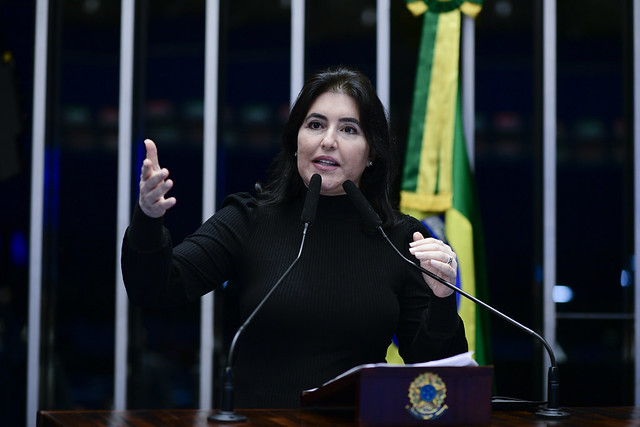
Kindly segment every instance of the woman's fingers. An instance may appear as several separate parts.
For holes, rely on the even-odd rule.
[[[139,204],[145,214],[155,218],[163,216],[165,212],[176,204],[176,199],[173,197],[165,198],[166,193],[173,187],[173,181],[168,179],[169,171],[165,168],[160,168],[158,160],[157,148],[154,142],[147,138],[144,142],[146,151],[146,157],[142,164],[140,181],[139,185],[140,189],[139,200]]]
[[[141,173],[141,177],[140,175],[141,181],[149,178],[153,172],[152,165],[151,161],[148,159],[144,159],[142,164]]]
[[[169,179],[160,182],[156,185],[149,185],[148,189],[142,193],[144,198],[149,202],[153,203],[163,198],[166,194],[173,186],[173,181]]]
[[[143,192],[148,192],[155,188],[160,184],[168,178],[169,172],[166,168],[154,172],[150,172],[146,177],[142,175],[140,182],[140,190]],[[144,175],[144,170],[142,174]]]
[[[410,245],[410,246],[414,246],[417,245],[419,241],[424,240],[424,238],[422,234],[420,232],[416,231],[413,235],[413,240],[414,240]]]
[[[144,139],[144,143],[146,151],[146,158],[145,160],[149,159],[151,169],[154,171],[160,170],[160,167],[158,157],[157,148],[154,142],[150,139]],[[143,165],[144,167],[144,162]]]
[[[144,142],[146,153],[146,157],[143,161],[141,171],[141,179],[148,179],[154,172],[158,172],[161,170],[158,159],[158,155],[157,148],[154,142],[150,139],[145,139]]]
[[[428,259],[440,262],[450,266],[453,266],[456,260],[456,255],[449,245],[446,244],[440,240],[433,238],[424,238],[420,232],[415,232],[413,236],[414,241],[410,243],[410,252],[419,259]]]
[[[456,255],[449,245],[437,239],[431,238],[424,238],[420,232],[414,232],[413,237],[414,241],[410,243],[409,251],[420,263],[422,267],[429,270],[450,283],[455,283],[457,274],[457,266]],[[426,282],[437,296],[442,297],[450,295],[453,291],[447,286],[441,284],[424,273],[423,276]]]

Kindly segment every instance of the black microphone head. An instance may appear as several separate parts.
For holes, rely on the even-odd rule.
[[[382,222],[379,216],[373,209],[370,204],[355,184],[351,180],[346,180],[343,184],[343,188],[356,209],[368,227],[377,228],[381,226]]]
[[[317,206],[321,187],[322,179],[319,174],[314,174],[311,178],[309,184],[307,194],[303,208],[301,218],[302,223],[306,223],[308,224],[314,221],[317,209]]]

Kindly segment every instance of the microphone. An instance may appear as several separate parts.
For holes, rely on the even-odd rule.
[[[314,174],[310,180],[307,194],[303,208],[301,216],[301,220],[303,224],[309,224],[313,222],[315,218],[322,180],[321,176],[318,174]]]
[[[223,422],[245,422],[248,418],[241,414],[236,413],[233,409],[233,385],[232,366],[235,359],[235,352],[239,337],[272,294],[297,263],[301,256],[307,232],[309,226],[315,219],[322,179],[319,174],[314,174],[310,181],[301,216],[301,221],[304,225],[302,239],[297,256],[264,297],[237,331],[232,341],[227,359],[227,364],[224,373],[224,378],[222,386],[221,409],[216,413],[208,417],[208,421]]]
[[[548,398],[546,407],[540,407],[535,413],[538,417],[550,419],[560,419],[570,417],[569,413],[559,408],[558,398],[559,390],[558,370],[555,356],[553,351],[545,339],[534,331],[511,318],[496,309],[429,271],[405,257],[395,246],[390,240],[382,228],[382,221],[362,193],[352,181],[348,180],[343,183],[343,188],[356,209],[364,221],[366,225],[378,229],[385,239],[399,256],[411,265],[430,277],[481,306],[515,326],[519,329],[526,332],[534,337],[543,344],[550,358],[550,367],[548,373],[547,384]]]

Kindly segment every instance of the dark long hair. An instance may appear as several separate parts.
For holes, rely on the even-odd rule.
[[[365,168],[359,184],[359,188],[386,225],[393,222],[395,215],[390,196],[397,165],[395,146],[386,112],[370,80],[363,74],[356,70],[341,66],[328,68],[315,74],[308,79],[298,96],[283,130],[281,151],[274,160],[270,168],[271,176],[259,198],[266,204],[279,204],[295,198],[305,187],[298,171],[296,157],[298,133],[311,106],[320,95],[329,92],[343,93],[351,97],[357,103],[360,122],[370,150],[370,155],[374,165]]]

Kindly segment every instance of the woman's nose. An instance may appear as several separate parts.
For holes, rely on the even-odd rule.
[[[336,147],[336,132],[333,128],[329,128],[326,133],[325,133],[321,142],[321,147],[325,149],[332,149]]]

